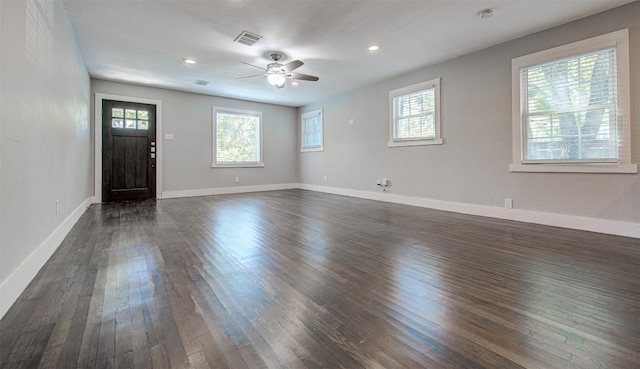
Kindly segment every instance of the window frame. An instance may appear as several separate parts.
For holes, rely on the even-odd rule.
[[[510,172],[563,172],[592,173],[637,173],[637,165],[631,163],[631,129],[630,96],[629,42],[628,28],[534,53],[512,59],[512,162],[509,166]],[[523,68],[595,51],[614,46],[616,47],[617,93],[617,115],[618,159],[586,162],[578,162],[571,160],[554,159],[541,161],[525,161],[526,135],[526,126],[524,118],[526,99],[526,91],[522,91],[521,71]]]
[[[324,122],[323,109],[316,110],[301,114],[300,127],[301,125],[301,152],[317,152],[324,151]],[[305,146],[305,138],[306,130],[305,119],[316,115],[320,116],[320,146]]]
[[[211,166],[213,168],[259,168],[264,167],[263,152],[263,119],[262,112],[243,109],[229,108],[214,106],[212,110],[213,112],[212,120],[213,125],[212,156],[213,160]],[[259,157],[257,162],[218,162],[217,153],[217,115],[219,112],[250,116],[254,116],[258,118],[258,143],[257,153]]]
[[[389,91],[389,136],[388,147],[424,146],[429,145],[440,145],[444,143],[441,132],[440,109],[440,87],[441,77],[393,90]],[[396,117],[394,116],[395,98],[406,95],[434,88],[434,138],[420,138],[398,139],[394,137],[394,133],[396,125]]]

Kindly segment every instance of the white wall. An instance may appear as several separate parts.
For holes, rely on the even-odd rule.
[[[628,222],[640,237],[640,227],[634,227],[632,223],[640,223],[640,174],[511,173],[508,169],[512,156],[511,129],[511,59],[516,57],[624,28],[630,27],[633,163],[640,163],[640,1],[630,5],[506,43],[377,83],[349,93],[303,107],[299,114],[323,107],[325,116],[325,152],[298,153],[300,182],[311,187],[325,187],[376,192],[375,179],[386,177],[391,181],[390,193],[424,199],[489,207],[503,207],[505,197],[513,198],[515,209]],[[396,148],[388,148],[388,92],[393,89],[432,79],[441,76],[442,122],[444,145]],[[322,181],[325,174],[329,181]],[[348,125],[351,118],[355,124]]]
[[[89,117],[90,79],[79,51],[70,22],[61,1],[27,1],[0,1],[0,280],[0,317],[50,256],[89,202],[93,192]],[[56,215],[56,201],[59,201],[59,211]]]
[[[250,186],[261,186],[266,189],[271,185],[297,183],[296,164],[296,129],[297,109],[293,108],[212,96],[92,79],[92,94],[99,93],[158,100],[162,101],[162,133],[174,134],[174,140],[163,140],[163,152],[162,185],[164,197],[216,193],[216,189],[239,188]],[[212,106],[218,106],[259,111],[263,112],[263,124],[264,168],[211,168],[213,139]],[[240,177],[240,183],[234,183],[235,177]]]

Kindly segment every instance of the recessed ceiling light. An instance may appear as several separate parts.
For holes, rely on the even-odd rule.
[[[299,82],[294,82],[296,81],[290,83],[292,84],[290,85],[294,86],[298,86],[299,84]]]
[[[192,59],[188,58],[184,58],[183,61],[184,63],[191,64],[196,64],[196,61]]]
[[[368,47],[368,50],[371,51],[375,51],[379,50],[379,46],[377,45],[372,45]]]
[[[478,16],[483,19],[487,19],[493,17],[494,13],[494,9],[488,8],[482,10],[477,13]]]

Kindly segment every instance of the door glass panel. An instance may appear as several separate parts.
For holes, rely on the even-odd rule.
[[[138,110],[137,114],[137,118],[139,119],[143,119],[145,120],[149,119],[148,116],[149,116],[148,111]]]
[[[126,109],[125,116],[127,118],[129,118],[136,119],[137,115],[136,114],[136,110],[132,109]]]
[[[137,128],[141,130],[148,130],[149,128],[148,121],[146,120],[138,120],[137,124],[138,124]]]
[[[115,128],[123,128],[123,119],[112,119],[112,127]]]
[[[124,116],[124,109],[120,108],[112,108],[112,118],[123,118]]]
[[[136,120],[134,119],[128,119],[124,122],[126,122],[125,128],[130,128],[135,129],[136,127]]]

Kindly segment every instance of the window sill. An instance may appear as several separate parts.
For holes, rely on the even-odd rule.
[[[439,145],[443,145],[444,141],[441,137],[440,139],[421,140],[411,141],[394,141],[388,142],[388,147],[394,147],[417,146]]]
[[[581,165],[569,164],[509,164],[509,171],[514,172],[545,172],[549,173],[553,172],[568,173],[623,173],[634,174],[639,172],[636,164],[585,164]]]
[[[324,151],[324,147],[317,147],[315,148],[305,148],[301,149],[301,152],[320,152]]]
[[[222,164],[212,163],[210,168],[262,168],[264,167],[264,163],[256,163],[244,164],[238,163],[226,164]]]

